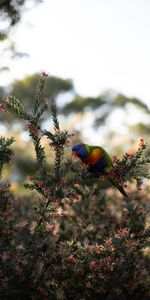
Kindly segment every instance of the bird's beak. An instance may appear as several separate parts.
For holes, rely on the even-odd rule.
[[[77,153],[73,151],[72,152],[72,156],[73,158],[77,157]]]

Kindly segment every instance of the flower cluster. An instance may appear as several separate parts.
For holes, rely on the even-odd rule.
[[[127,178],[128,180],[132,178],[136,180],[137,184],[137,189],[141,191],[142,186],[143,178],[145,178],[149,179],[150,176],[148,171],[145,167],[145,165],[150,163],[150,162],[149,158],[145,158],[144,153],[146,146],[145,142],[143,138],[140,138],[138,142],[138,148],[136,152],[126,152],[123,157],[122,160],[117,158],[115,155],[113,158],[113,168],[108,171],[108,175],[113,179],[114,177],[118,183],[123,187],[127,187]]]
[[[30,133],[30,134],[35,136],[38,137],[41,133],[40,129],[38,129],[36,125],[32,123],[29,123],[27,126]]]

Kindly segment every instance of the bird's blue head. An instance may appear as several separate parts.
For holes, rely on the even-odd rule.
[[[81,143],[79,144],[77,144],[72,147],[72,157],[79,157],[81,159],[85,159],[87,155],[86,148],[85,149],[85,144]]]

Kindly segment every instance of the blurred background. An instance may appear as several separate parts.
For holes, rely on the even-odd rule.
[[[68,129],[76,134],[73,143],[81,140],[90,144],[103,146],[113,155],[120,155],[125,151],[135,150],[137,140],[140,136],[144,137],[148,145],[147,152],[149,156],[150,148],[149,138],[150,128],[150,90],[149,86],[150,70],[150,0],[144,0],[70,0],[8,0],[2,0],[0,4],[0,98],[6,97],[10,93],[19,98],[29,111],[38,80],[40,72],[45,70],[49,74],[45,88],[45,96],[55,98],[58,106],[61,129]],[[15,152],[14,159],[15,163],[10,172],[6,172],[6,178],[10,178],[14,189],[25,180],[26,176],[34,174],[36,169],[34,151],[25,123],[21,120],[17,120],[14,116],[0,112],[0,134],[6,136],[14,136],[16,140],[14,146]],[[52,125],[51,116],[47,113],[41,121],[41,127],[51,129]],[[48,162],[51,162],[49,157],[50,147],[47,148]]]

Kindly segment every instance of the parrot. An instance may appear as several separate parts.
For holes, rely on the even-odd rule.
[[[125,191],[117,179],[110,177],[107,173],[112,167],[113,166],[112,161],[112,159],[108,152],[103,148],[99,146],[92,146],[87,144],[81,143],[77,144],[72,147],[72,157],[78,157],[82,162],[82,163],[86,165],[89,172],[96,175],[105,176],[120,192],[124,197],[128,197],[127,193]]]

